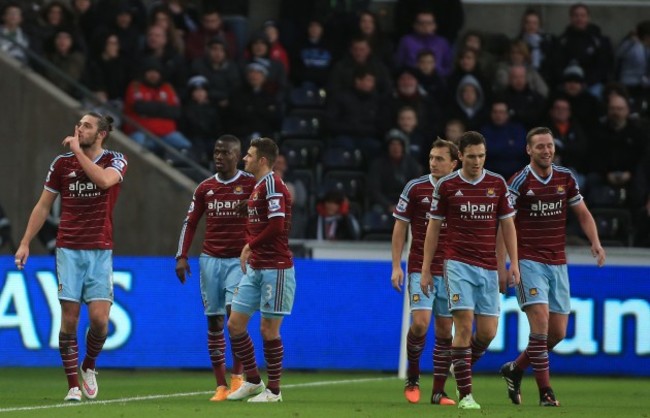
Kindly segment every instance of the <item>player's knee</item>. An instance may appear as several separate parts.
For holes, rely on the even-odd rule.
[[[90,328],[98,334],[103,335],[108,332],[108,324],[109,320],[108,316],[102,316],[98,316],[90,318]]]
[[[211,315],[207,317],[208,323],[208,328],[212,331],[220,331],[224,329],[224,316],[222,315]]]
[[[234,322],[232,319],[228,321],[227,325],[228,331],[231,337],[238,336],[243,334],[247,331],[244,325],[235,321]]]
[[[260,325],[260,332],[262,336],[263,340],[268,341],[276,339],[280,337],[278,328],[273,326],[265,321],[261,321],[263,322]]]
[[[496,329],[497,328],[493,329],[489,328],[491,329],[484,329],[479,332],[478,330],[475,336],[476,340],[483,345],[489,345],[496,335]]]
[[[420,337],[426,334],[429,327],[429,325],[430,321],[428,319],[424,318],[420,318],[414,317],[412,322],[411,329],[412,333],[419,337]]]
[[[460,341],[468,343],[471,339],[472,335],[472,328],[470,323],[470,326],[463,326],[459,327],[457,326],[455,330],[455,338],[456,338]]]
[[[436,338],[447,339],[452,337],[452,320],[436,320],[435,325],[435,332]]]

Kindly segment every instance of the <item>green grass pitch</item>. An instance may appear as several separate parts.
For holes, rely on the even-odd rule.
[[[554,389],[562,405],[558,408],[542,408],[537,405],[538,397],[533,377],[527,374],[522,389],[524,404],[519,406],[510,405],[503,380],[497,375],[479,375],[474,378],[474,398],[483,406],[481,411],[461,411],[454,407],[444,407],[428,404],[432,384],[430,375],[421,378],[422,399],[418,405],[408,404],[402,396],[403,382],[390,374],[345,372],[341,373],[285,371],[283,378],[283,404],[248,404],[244,402],[229,402],[213,403],[208,401],[214,389],[214,380],[210,371],[100,370],[98,377],[100,391],[97,400],[71,404],[61,402],[67,391],[63,369],[17,368],[0,369],[0,418],[17,417],[90,417],[94,418],[113,417],[157,418],[172,417],[262,417],[266,418],[395,417],[400,418],[430,416],[442,417],[486,416],[519,418],[536,417],[650,417],[650,379],[631,379],[604,377],[551,377]],[[455,382],[450,378],[447,384],[447,392],[453,397]]]

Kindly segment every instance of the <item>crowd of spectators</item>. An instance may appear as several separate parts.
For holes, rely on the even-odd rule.
[[[478,130],[487,138],[487,168],[507,178],[529,161],[525,151],[525,131],[540,124],[550,127],[556,136],[557,163],[572,169],[591,208],[617,210],[637,245],[650,245],[650,159],[648,131],[650,112],[650,21],[640,21],[623,40],[612,41],[590,17],[589,7],[579,3],[567,6],[567,27],[561,34],[546,33],[540,13],[530,8],[522,15],[519,34],[485,33],[465,27],[461,0],[396,0],[393,10],[393,31],[384,31],[368,0],[342,1],[282,0],[276,18],[255,29],[248,26],[248,1],[126,0],[0,1],[0,49],[21,62],[31,64],[22,47],[34,51],[72,79],[85,85],[101,103],[109,103],[138,125],[124,122],[122,128],[133,140],[155,152],[163,152],[142,128],[210,168],[213,139],[226,132],[239,136],[245,144],[254,136],[275,137],[284,153],[307,153],[309,158],[283,158],[287,180],[305,194],[293,236],[334,239],[390,236],[390,213],[406,181],[428,171],[428,150],[437,135],[454,141],[463,130]],[[75,95],[73,87],[56,71],[45,69],[42,73],[63,90]],[[602,217],[602,231],[617,235],[622,226]],[[298,150],[289,145],[297,138],[312,141]]]

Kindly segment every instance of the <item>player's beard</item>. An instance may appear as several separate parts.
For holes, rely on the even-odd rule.
[[[94,145],[98,138],[98,134],[96,133],[92,138],[91,142],[87,143],[88,142],[82,142],[80,139],[80,147],[84,149],[86,149],[90,148]]]
[[[553,156],[551,156],[548,160],[548,164],[546,160],[546,159],[539,157],[541,158],[537,159],[536,163],[539,167],[543,169],[547,169],[550,167],[551,167],[553,160]]]

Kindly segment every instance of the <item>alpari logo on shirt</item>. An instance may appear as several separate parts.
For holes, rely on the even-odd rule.
[[[563,201],[561,200],[553,202],[543,202],[540,200],[531,204],[531,209],[530,216],[532,217],[549,216],[556,215],[561,213],[563,208]]]
[[[474,204],[469,201],[465,203],[460,205],[460,211],[464,214],[463,219],[481,220],[492,219],[494,213],[496,209],[496,203],[486,204]]]
[[[77,196],[86,197],[96,196],[100,194],[100,192],[96,184],[90,181],[86,182],[77,181],[69,184],[68,190],[71,192],[77,192]]]
[[[216,212],[227,211],[234,211],[237,207],[240,201],[236,200],[219,200],[215,199],[212,201],[208,202],[207,207],[210,210],[216,210]]]

